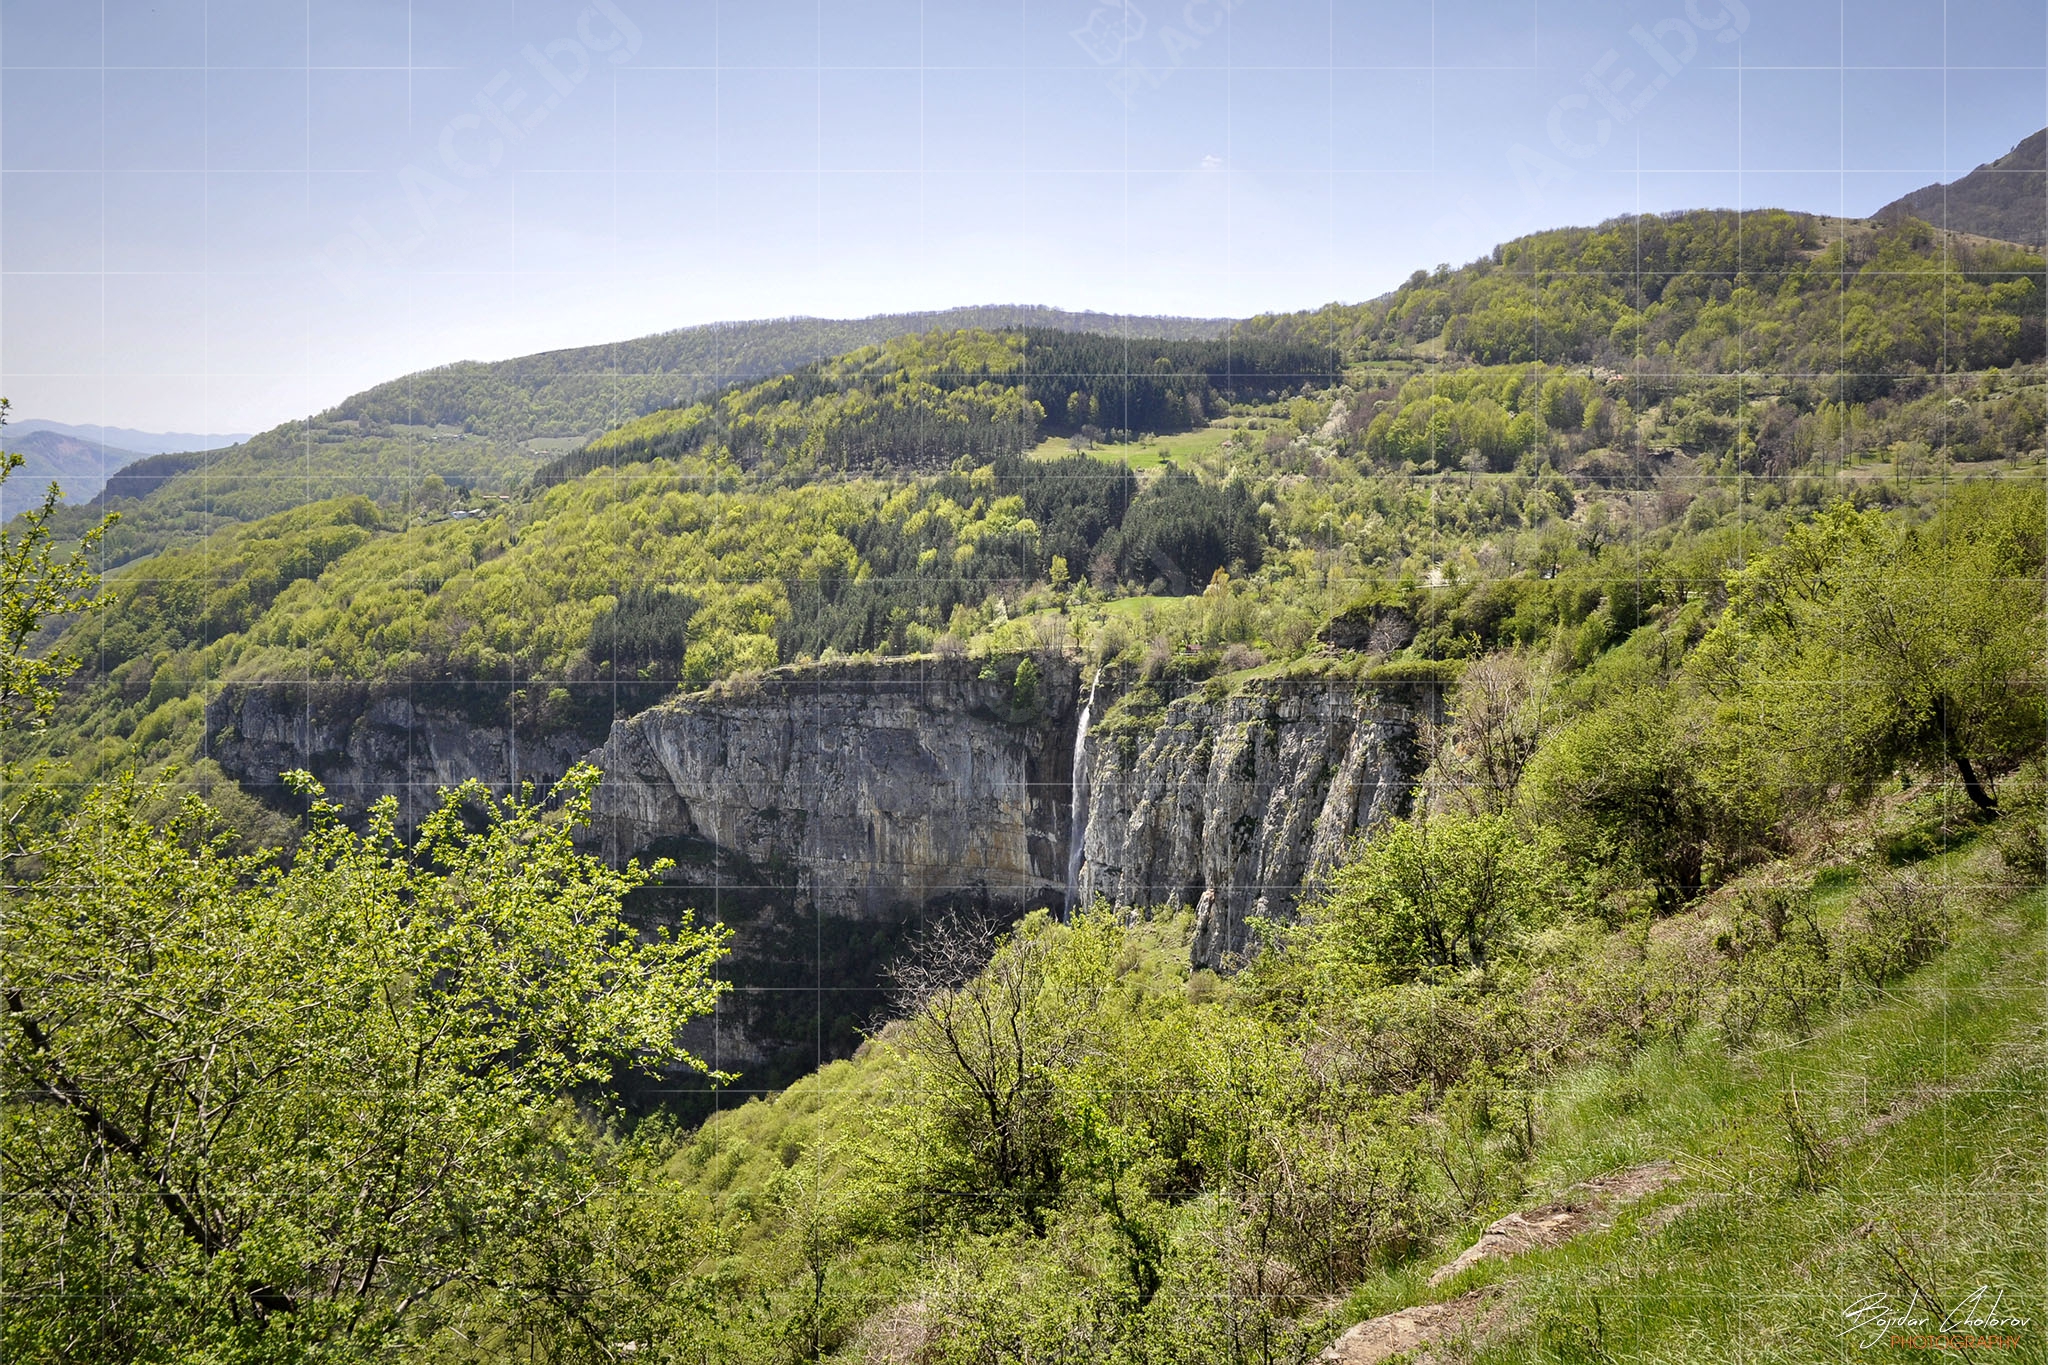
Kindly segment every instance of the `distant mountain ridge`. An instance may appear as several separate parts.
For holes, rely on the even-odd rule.
[[[43,419],[8,421],[0,446],[23,455],[27,461],[0,495],[0,520],[39,502],[49,484],[57,482],[68,505],[100,503],[111,482],[120,486],[118,475],[143,461],[163,461],[168,454],[177,470],[197,465],[199,453],[249,439],[243,434],[161,433],[98,425],[74,425]]]
[[[18,444],[20,437],[34,432],[51,432],[92,444],[104,445],[137,456],[222,448],[249,439],[249,433],[217,433],[153,432],[95,424],[71,424],[41,419],[26,419],[7,423]]]
[[[42,500],[43,490],[53,483],[63,490],[63,500],[72,505],[97,505],[109,497],[109,489],[119,489],[124,497],[136,497],[168,480],[168,473],[156,473],[153,480],[134,481],[138,467],[165,467],[175,472],[201,465],[200,454],[249,440],[243,432],[140,432],[126,426],[77,426],[68,422],[49,422],[46,417],[31,417],[23,422],[8,422],[0,443],[28,459],[0,496],[0,521]]]
[[[344,399],[332,409],[249,436],[228,449],[200,453],[173,451],[137,461],[107,480],[91,507],[77,510],[62,523],[67,534],[80,534],[90,519],[119,505],[123,518],[104,544],[108,565],[117,565],[230,522],[247,522],[334,496],[358,493],[385,504],[403,500],[427,478],[436,477],[468,499],[508,494],[563,451],[636,418],[872,345],[935,330],[1030,328],[1170,341],[1213,340],[1232,331],[1234,320],[1123,315],[1024,305],[991,305],[853,319],[792,318],[715,323],[618,342],[551,351],[494,362],[457,362],[382,383]]]
[[[2006,154],[1953,182],[1923,187],[1897,199],[1872,216],[1885,222],[1909,215],[1946,229],[2040,247],[2048,244],[2048,128],[2023,140]]]
[[[363,425],[451,425],[497,440],[585,438],[645,414],[692,401],[734,383],[757,381],[869,345],[934,330],[1034,328],[1180,341],[1217,339],[1229,332],[1236,320],[1076,312],[1036,305],[987,305],[851,319],[787,318],[706,324],[619,342],[551,351],[495,362],[462,361],[409,375],[352,395],[324,416]]]
[[[4,437],[4,449],[25,456],[25,463],[0,492],[0,518],[38,502],[51,482],[60,485],[66,502],[78,503],[96,496],[112,472],[142,457],[138,452],[83,439],[48,425],[23,433],[10,423]]]

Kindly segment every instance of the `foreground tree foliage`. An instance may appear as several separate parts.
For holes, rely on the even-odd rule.
[[[609,1328],[586,1315],[601,1286],[558,1245],[610,1180],[597,1137],[569,1098],[598,1095],[621,1066],[703,1068],[677,1041],[681,1023],[710,1009],[722,935],[690,925],[643,940],[619,920],[620,899],[647,874],[613,871],[573,848],[572,825],[587,813],[594,770],[570,777],[562,813],[516,801],[498,807],[481,788],[453,791],[408,848],[384,805],[359,834],[316,801],[310,832],[292,857],[237,854],[204,805],[190,798],[166,821],[149,817],[154,791],[130,780],[103,790],[32,861],[33,873],[7,913],[6,1177],[7,1345],[11,1359],[346,1356],[476,1323],[541,1312],[602,1340]],[[482,831],[468,829],[466,805],[486,812]]]
[[[2039,744],[2043,726],[2041,631],[2044,508],[2042,489],[2034,486],[1966,485],[1924,526],[1844,506],[1788,531],[1784,545],[1730,581],[1730,611],[1700,650],[1696,671],[1756,732],[1764,751],[1784,754],[1787,780],[1810,789],[1871,782],[1913,762],[1952,765],[1968,798],[1987,815],[1997,810],[1986,779],[2011,769]]]
[[[50,524],[59,507],[60,489],[53,482],[40,503],[20,516],[15,524],[0,529],[0,734],[48,722],[58,699],[57,685],[80,666],[79,658],[64,650],[31,651],[30,644],[48,618],[78,611],[93,604],[99,583],[91,568],[91,557],[115,518],[110,516],[81,536],[67,557],[59,558],[57,539]],[[0,454],[0,486],[27,462],[22,454]],[[0,398],[0,426],[4,426],[7,403]]]
[[[1532,816],[1558,832],[1583,866],[1599,869],[1598,881],[1609,886],[1641,886],[1664,911],[1672,910],[1774,850],[1781,812],[1774,785],[1758,782],[1751,737],[1741,727],[1721,725],[1683,680],[1631,679],[1557,729],[1528,765],[1523,798]]]
[[[6,1188],[0,1342],[11,1360],[264,1360],[385,1358],[392,1347],[449,1333],[546,1337],[608,1354],[620,1323],[596,1311],[627,1271],[609,1248],[621,1217],[591,1223],[592,1202],[620,1185],[623,1166],[574,1099],[597,1102],[622,1068],[704,1068],[680,1043],[680,1026],[712,1008],[724,934],[691,923],[642,937],[620,919],[621,899],[650,875],[636,866],[617,872],[574,847],[598,774],[586,766],[564,779],[558,811],[530,798],[500,804],[476,784],[452,791],[408,846],[388,801],[357,832],[302,774],[311,825],[294,853],[243,853],[212,811],[189,796],[163,817],[161,789],[132,778],[96,789],[54,830],[35,818],[41,788],[19,780],[0,837],[8,890],[0,934],[5,1023],[0,1029],[0,1176]],[[85,604],[96,585],[82,550],[61,560],[50,543],[47,503],[0,544],[0,738],[46,717],[72,660],[25,651],[45,617]]]

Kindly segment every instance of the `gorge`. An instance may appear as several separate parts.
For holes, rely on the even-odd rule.
[[[1252,678],[1233,690],[1104,670],[1084,689],[1078,660],[1050,653],[1006,659],[928,656],[783,667],[680,696],[616,721],[599,743],[573,725],[547,731],[513,723],[505,691],[272,683],[224,687],[209,704],[210,754],[230,777],[276,805],[289,802],[277,774],[306,767],[351,811],[391,795],[409,824],[426,813],[437,789],[473,778],[498,791],[553,782],[580,760],[603,769],[590,839],[611,860],[669,858],[674,865],[642,903],[658,919],[685,908],[734,928],[733,995],[721,1008],[716,1064],[781,1077],[849,1051],[884,1004],[882,972],[926,916],[949,911],[1000,918],[1102,898],[1118,906],[1195,908],[1194,966],[1221,968],[1246,947],[1249,917],[1286,914],[1357,833],[1400,814],[1419,764],[1416,725],[1439,704],[1431,684]]]

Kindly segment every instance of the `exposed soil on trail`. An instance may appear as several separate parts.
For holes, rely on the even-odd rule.
[[[1608,1225],[1619,1210],[1677,1181],[1683,1174],[1672,1161],[1660,1160],[1588,1180],[1571,1188],[1560,1201],[1508,1215],[1490,1225],[1473,1245],[1431,1275],[1429,1285],[1438,1286],[1482,1261],[1509,1258],[1526,1252],[1552,1247]],[[1423,1352],[1416,1359],[1428,1360],[1427,1348],[1485,1332],[1485,1308],[1496,1291],[1483,1287],[1442,1303],[1420,1305],[1370,1319],[1350,1328],[1318,1358],[1319,1365],[1373,1365],[1406,1353]]]
[[[1679,1178],[1680,1171],[1667,1159],[1586,1181],[1568,1191],[1564,1200],[1525,1212],[1512,1213],[1490,1225],[1472,1246],[1430,1276],[1429,1285],[1436,1286],[1487,1259],[1507,1259],[1525,1252],[1555,1246],[1607,1224],[1615,1211],[1642,1198]]]
[[[1318,1365],[1372,1365],[1470,1333],[1493,1291],[1482,1288],[1443,1303],[1417,1306],[1377,1317],[1354,1326],[1318,1357]]]

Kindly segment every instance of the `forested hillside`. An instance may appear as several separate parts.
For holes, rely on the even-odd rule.
[[[840,321],[805,318],[713,324],[613,344],[556,351],[495,363],[466,362],[410,375],[353,396],[332,410],[335,418],[375,424],[448,425],[508,440],[536,437],[582,437],[660,408],[671,407],[728,384],[762,378],[865,346],[933,330],[1032,328],[1180,341],[1220,336],[1231,324],[1226,320],[1118,316],[1044,308],[991,306]]]
[[[750,472],[802,479],[827,470],[940,470],[963,458],[1019,453],[1036,445],[1043,434],[1127,437],[1134,433],[1179,433],[1201,426],[1235,401],[1272,399],[1280,389],[1328,386],[1338,377],[1334,353],[1313,345],[1270,341],[1146,342],[1037,330],[936,332],[854,352],[758,386],[731,390],[711,402],[659,412],[619,427],[541,472],[536,481],[545,485],[602,466],[712,450]]]
[[[382,384],[313,417],[280,425],[221,452],[159,456],[129,468],[83,509],[61,517],[57,525],[74,534],[111,508],[124,515],[104,546],[110,567],[210,533],[225,523],[246,522],[329,498],[360,495],[397,508],[422,495],[468,505],[480,498],[505,496],[564,449],[637,416],[864,346],[937,328],[1032,327],[1053,331],[1088,328],[1121,338],[1215,337],[1230,325],[1224,320],[1125,317],[1033,307],[993,306],[842,321],[803,318],[710,325],[609,345],[558,351],[500,362],[455,364]]]
[[[2041,358],[2043,342],[2042,269],[2038,252],[1944,234],[1911,217],[1886,225],[1777,211],[1698,211],[1617,219],[1596,228],[1547,231],[1503,244],[1486,258],[1454,270],[1419,271],[1383,301],[1249,319],[1235,335],[1315,341],[1361,359],[1390,357],[1439,343],[1445,354],[1481,363],[1593,363],[1663,381],[1684,375],[1755,373],[1765,384],[1782,375],[1828,382],[1836,399],[1861,400],[1881,396],[1896,376],[2004,366]]]
[[[505,681],[519,725],[599,725],[589,706],[642,705],[668,689],[833,653],[1079,647],[1189,679],[1315,658],[1321,627],[1363,591],[1407,593],[1416,629],[1399,656],[1432,667],[1561,628],[1589,661],[1652,613],[1694,600],[1783,527],[1846,495],[1862,506],[1917,505],[1958,477],[2039,468],[2043,423],[2039,366],[1961,372],[1673,374],[1642,365],[1482,364],[1412,351],[1402,330],[1426,293],[1446,314],[1438,333],[1477,336],[1518,299],[1572,311],[1567,295],[1623,309],[1624,272],[1521,273],[1487,263],[1405,289],[1386,305],[1248,323],[1245,340],[1148,343],[1137,364],[1129,341],[1049,332],[934,332],[900,339],[623,424],[497,502],[418,467],[411,447],[362,439],[330,453],[359,452],[349,497],[319,499],[320,480],[263,480],[263,497],[304,508],[222,528],[210,496],[240,496],[216,471],[188,470],[125,511],[113,564],[175,527],[210,539],[114,575],[114,608],[71,631],[86,668],[42,747],[87,775],[132,754],[151,764],[198,754],[203,682],[247,678]],[[1943,288],[2011,325],[2016,349],[2039,343],[2019,303],[2040,297],[2040,258],[2010,255],[1992,280],[1911,223],[1870,237],[1872,265],[1820,310],[1870,311],[1885,338],[1910,337],[1921,307]],[[1691,346],[1762,287],[1705,268],[1743,243],[1772,242],[1795,267],[1769,294],[1790,316],[1817,276],[1803,246],[1820,220],[1704,214],[1665,223],[1664,264],[1681,270],[1642,316]],[[1605,260],[1638,231],[1634,225],[1510,244],[1503,260]],[[257,438],[280,462],[303,431]],[[1327,344],[1354,358],[1333,374]]]

